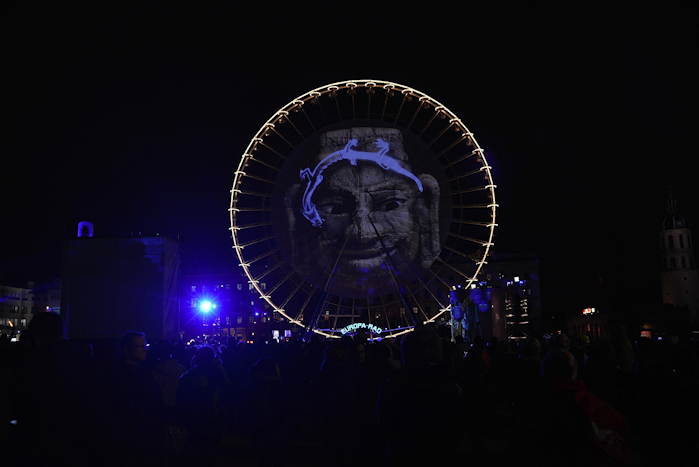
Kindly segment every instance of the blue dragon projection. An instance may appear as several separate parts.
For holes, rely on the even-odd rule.
[[[319,214],[312,198],[315,191],[324,179],[323,172],[332,165],[343,160],[348,160],[352,166],[356,166],[358,160],[376,163],[385,170],[389,170],[411,179],[415,182],[419,191],[423,192],[423,185],[419,178],[409,171],[402,167],[400,162],[387,154],[390,148],[390,144],[379,137],[375,142],[379,150],[375,152],[368,152],[358,151],[353,149],[358,143],[358,139],[354,138],[349,140],[343,149],[332,153],[321,160],[313,170],[306,168],[300,171],[300,177],[307,182],[302,201],[303,215],[310,222],[313,227],[321,227],[324,221]]]

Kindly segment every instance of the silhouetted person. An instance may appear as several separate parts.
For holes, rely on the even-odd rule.
[[[147,343],[145,334],[138,332],[129,332],[123,336],[120,342],[121,358],[114,369],[111,381],[111,404],[110,417],[111,427],[113,463],[108,465],[142,465],[154,466],[163,465],[165,458],[164,450],[166,437],[166,429],[163,417],[163,404],[160,390],[150,370],[144,366],[147,354]]]
[[[20,356],[15,397],[17,414],[17,426],[20,437],[20,449],[26,449],[27,465],[87,465],[90,454],[90,444],[89,440],[91,383],[89,372],[90,356],[86,348],[78,345],[72,345],[63,339],[63,324],[59,314],[42,311],[34,316],[20,342]]]
[[[546,385],[542,418],[544,422],[542,438],[548,440],[548,448],[545,459],[544,465],[573,465],[577,466],[598,465],[624,465],[633,461],[633,456],[628,439],[628,433],[625,417],[608,404],[588,391],[584,383],[578,379],[578,367],[574,356],[568,351],[561,349],[554,349],[545,356],[542,365],[542,372]]]
[[[443,355],[442,340],[432,327],[421,327],[403,337],[401,344],[401,357],[403,368],[400,375],[383,388],[379,403],[380,431],[386,440],[386,460],[389,465],[416,465],[423,462],[435,465],[444,462],[458,454],[458,447],[464,435],[465,414],[464,410],[463,391],[449,375],[449,369],[443,365]]]
[[[195,353],[192,367],[181,376],[177,390],[177,411],[183,424],[187,430],[189,443],[186,458],[192,462],[196,461],[200,465],[212,465],[220,442],[224,419],[227,411],[227,404],[226,395],[229,384],[228,378],[212,347],[208,346],[201,346]]]

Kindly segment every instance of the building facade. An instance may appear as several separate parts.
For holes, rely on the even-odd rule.
[[[691,322],[696,323],[699,316],[699,275],[697,270],[692,233],[684,218],[680,215],[677,202],[671,195],[667,202],[667,214],[663,222],[660,237],[662,256],[661,273],[662,295],[662,303],[680,309],[684,309],[688,311]]]
[[[4,285],[0,285],[0,333],[12,337],[17,337],[27,328],[31,319],[34,305],[34,298],[33,283],[29,283],[27,288]]]
[[[177,292],[180,264],[179,241],[159,236],[115,237],[104,237],[81,235],[79,230],[79,236],[68,242],[64,254],[60,309],[68,338],[87,339],[107,339],[116,338],[129,331],[143,331],[152,339],[170,339],[178,336],[180,324],[179,303]]]
[[[226,274],[191,275],[184,277],[182,281],[181,301],[185,338],[191,338],[197,336],[221,336],[234,338],[240,341],[267,341],[291,337],[292,327],[297,327],[296,333],[300,328],[292,325],[260,298],[241,270]],[[267,283],[261,282],[260,287],[265,291]]]

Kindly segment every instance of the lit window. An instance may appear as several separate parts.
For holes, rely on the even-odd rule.
[[[191,287],[191,291],[194,292],[196,292],[197,287],[195,286],[197,285],[192,285]]]
[[[244,284],[238,283],[236,287],[237,287],[237,290],[241,291],[243,287],[243,285]]]
[[[266,283],[264,282],[261,283],[261,287],[264,291],[266,288]]]

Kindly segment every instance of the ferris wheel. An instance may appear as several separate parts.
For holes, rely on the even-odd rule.
[[[449,292],[457,283],[466,288],[476,281],[493,245],[497,206],[491,169],[472,132],[443,104],[415,89],[392,82],[375,80],[350,80],[325,85],[297,97],[274,113],[251,139],[234,174],[229,210],[233,243],[240,266],[257,293],[275,311],[294,324],[333,339],[363,327],[374,337],[391,338],[412,331],[417,324],[434,322],[449,316]]]

